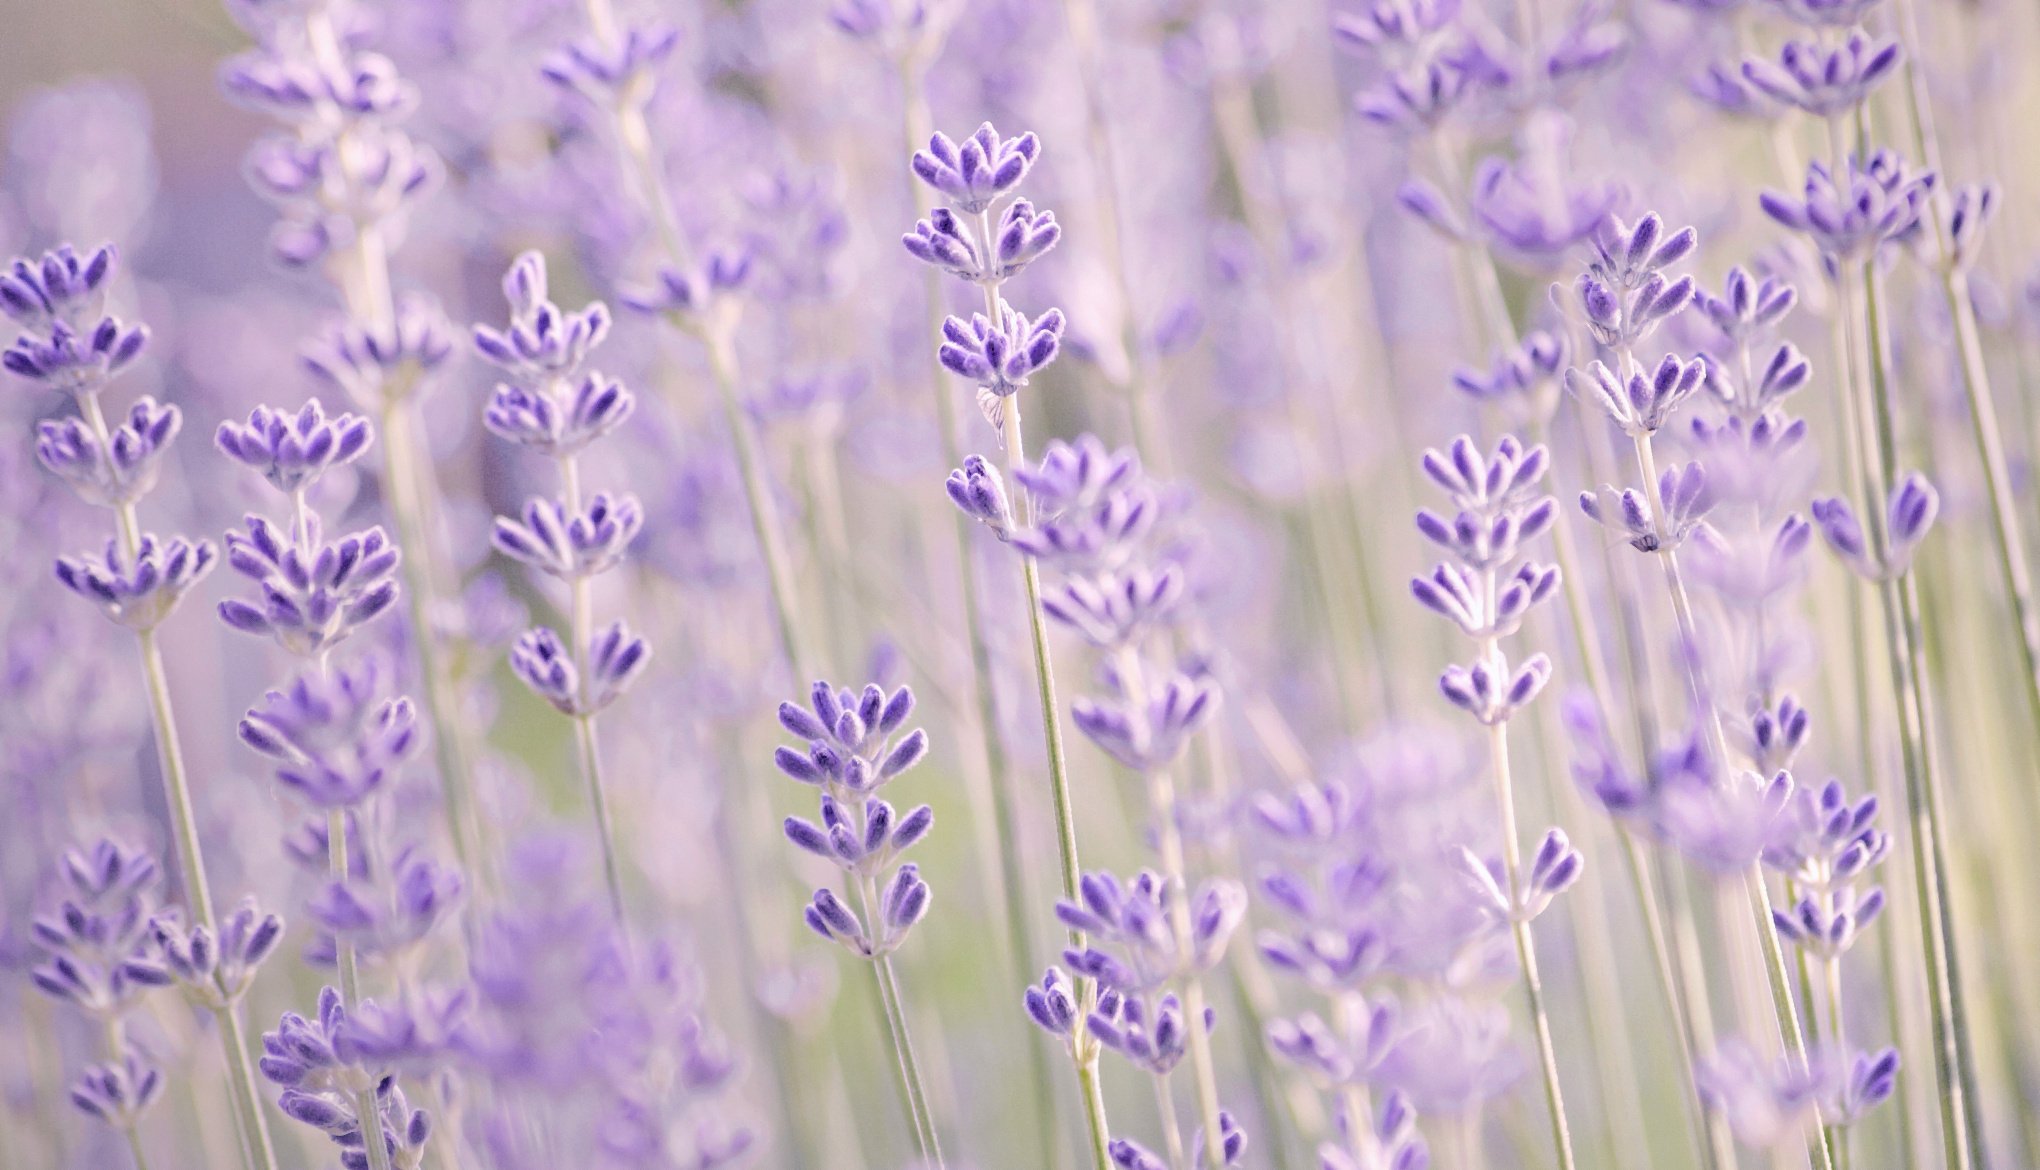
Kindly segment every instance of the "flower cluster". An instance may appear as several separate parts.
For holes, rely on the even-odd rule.
[[[925,804],[900,815],[877,791],[924,759],[929,741],[921,728],[900,732],[915,707],[912,690],[902,686],[889,695],[874,683],[859,692],[817,681],[807,708],[787,701],[779,707],[779,722],[788,732],[806,741],[805,749],[780,747],[774,762],[787,776],[820,789],[820,822],[790,816],[783,825],[787,839],[805,851],[828,860],[843,872],[847,887],[862,907],[861,915],[828,887],[816,889],[804,916],[814,931],[867,958],[882,958],[898,948],[927,911],[931,894],[915,863],[900,863],[900,854],[924,838],[934,822],[932,810]]]
[[[576,312],[563,311],[549,299],[545,258],[531,251],[515,259],[502,283],[512,313],[506,328],[475,327],[475,349],[512,380],[497,385],[484,418],[496,436],[553,458],[565,493],[558,499],[535,496],[527,501],[520,518],[497,517],[492,542],[501,553],[563,581],[572,595],[570,640],[541,625],[520,636],[510,658],[513,669],[531,690],[565,714],[585,719],[620,698],[651,657],[649,646],[620,621],[597,631],[588,600],[591,578],[618,566],[643,526],[643,510],[635,495],[599,492],[582,499],[579,455],[633,414],[636,398],[621,384],[585,366],[589,355],[608,333],[610,317],[599,301]]]

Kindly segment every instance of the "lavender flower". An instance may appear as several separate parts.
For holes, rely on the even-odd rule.
[[[1781,225],[1809,236],[1831,266],[1859,261],[1886,243],[1904,240],[1917,230],[1935,182],[1935,175],[1915,172],[1890,152],[1878,151],[1865,162],[1852,155],[1840,176],[1820,162],[1810,163],[1802,196],[1795,197],[1766,190],[1758,200],[1765,213]]]
[[[138,632],[152,631],[172,613],[184,594],[211,571],[217,556],[215,547],[208,541],[189,542],[181,537],[160,538],[151,533],[140,533],[129,551],[120,537],[109,540],[102,555],[81,554],[57,559],[56,578],[75,594],[99,607],[108,619]]]
[[[164,455],[181,428],[181,414],[174,405],[160,404],[145,394],[132,404],[124,421],[105,438],[79,418],[67,418],[38,424],[36,450],[38,459],[49,472],[66,481],[81,498],[100,507],[115,508],[133,504],[154,489]]]
[[[1188,902],[1187,935],[1178,924],[1172,903],[1184,896],[1154,871],[1143,871],[1126,884],[1104,872],[1086,874],[1080,885],[1081,901],[1057,903],[1057,918],[1074,930],[1086,932],[1094,941],[1087,949],[1065,951],[1064,960],[1076,973],[1097,979],[1104,987],[1130,994],[1141,993],[1215,967],[1245,912],[1245,892],[1235,883],[1217,878],[1201,886]]]
[[[820,787],[820,823],[793,816],[785,821],[784,834],[793,844],[838,866],[864,905],[863,918],[825,887],[816,891],[804,915],[814,931],[868,958],[883,958],[895,950],[927,911],[930,893],[915,864],[897,864],[900,855],[927,835],[934,815],[926,804],[900,815],[890,803],[875,796],[877,790],[917,764],[927,753],[927,734],[918,728],[894,739],[915,706],[912,691],[902,686],[888,695],[874,683],[860,693],[817,681],[807,708],[782,702],[778,716],[784,729],[809,741],[806,752],[784,746],[776,751],[775,764],[791,778]]]
[[[1840,498],[1826,498],[1812,502],[1813,521],[1831,550],[1858,574],[1868,580],[1887,580],[1905,575],[1917,549],[1933,525],[1939,510],[1939,494],[1925,477],[1915,472],[1904,475],[1893,489],[1880,532],[1874,537],[1866,534],[1852,507]]]
[[[1875,39],[1860,29],[1853,29],[1841,44],[1828,49],[1812,42],[1788,41],[1783,47],[1776,62],[1755,58],[1744,61],[1741,73],[1752,86],[1779,103],[1793,106],[1820,117],[1833,118],[1861,105],[1877,85],[1896,69],[1902,58],[1897,41]]]
[[[270,407],[256,407],[245,424],[222,423],[216,435],[216,446],[231,458],[262,475],[277,490],[291,495],[309,488],[329,468],[354,462],[368,447],[373,437],[367,420],[347,412],[328,419],[317,398],[308,400],[294,416]]]

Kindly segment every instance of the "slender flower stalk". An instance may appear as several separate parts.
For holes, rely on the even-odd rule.
[[[1004,282],[1057,244],[1061,233],[1053,215],[1018,197],[1005,203],[995,231],[991,210],[1020,186],[1041,150],[1033,133],[1003,140],[989,122],[959,145],[938,133],[912,158],[913,173],[947,202],[918,223],[904,242],[915,258],[982,287],[986,312],[967,323],[951,316],[943,324],[938,359],[948,371],[976,382],[978,407],[1001,437],[1007,474],[1021,487],[1011,501],[998,475],[982,458],[972,456],[950,475],[948,492],[965,516],[987,525],[1002,540],[1037,523],[1037,499],[1020,474],[1028,468],[1020,394],[1030,374],[1055,360],[1064,326],[1061,311],[1052,309],[1031,321],[1007,304],[999,291]],[[1064,898],[1075,898],[1082,875],[1063,733],[1039,570],[1033,557],[1022,556],[1021,571],[1037,695],[1040,706]],[[1100,1170],[1107,1166],[1109,1136],[1098,1072],[1098,1048],[1086,1024],[1097,999],[1090,979],[1076,985],[1077,1016],[1067,1044],[1083,1099],[1093,1161]],[[1087,946],[1083,933],[1072,928],[1070,946]]]
[[[785,659],[797,677],[807,676],[812,661],[799,618],[799,597],[765,454],[740,398],[741,375],[734,341],[743,303],[733,295],[749,274],[746,256],[718,251],[698,260],[680,228],[645,113],[657,85],[657,71],[678,44],[678,30],[659,24],[624,27],[607,0],[585,0],[590,35],[548,60],[546,74],[555,84],[578,92],[603,114],[623,167],[654,226],[658,249],[656,282],[623,298],[632,309],[660,315],[702,342],[739,468],[746,505],[767,577],[777,633]]]
[[[1540,653],[1511,668],[1500,640],[1517,629],[1531,607],[1551,596],[1558,584],[1558,569],[1522,559],[1521,544],[1549,530],[1556,514],[1555,501],[1537,491],[1550,459],[1545,448],[1526,449],[1506,435],[1487,457],[1465,436],[1455,441],[1448,452],[1426,451],[1423,468],[1459,511],[1449,520],[1428,511],[1418,513],[1418,529],[1453,558],[1411,584],[1418,602],[1451,621],[1476,643],[1477,655],[1470,667],[1450,666],[1439,679],[1445,698],[1486,726],[1490,774],[1503,838],[1500,885],[1479,858],[1468,853],[1467,866],[1490,888],[1494,914],[1509,927],[1521,972],[1538,1051],[1553,1142],[1561,1167],[1569,1169],[1575,1161],[1530,921],[1578,876],[1583,864],[1557,829],[1551,831],[1534,870],[1525,870],[1521,852],[1507,732],[1507,722],[1542,690],[1550,675],[1550,661]]]
[[[535,627],[521,635],[511,655],[511,667],[533,692],[571,719],[582,778],[594,816],[612,914],[619,925],[627,922],[622,864],[603,771],[595,716],[625,693],[650,660],[650,647],[620,620],[599,631],[594,623],[593,578],[617,566],[642,526],[642,506],[633,494],[584,493],[580,456],[634,414],[636,397],[622,384],[584,366],[589,355],[606,336],[610,318],[600,302],[566,313],[549,300],[544,256],[532,251],[514,260],[502,284],[512,312],[507,330],[476,327],[476,349],[510,379],[497,386],[484,419],[497,437],[550,457],[555,464],[562,495],[528,499],[519,518],[497,517],[492,539],[499,552],[566,583],[569,632],[565,642],[549,627]]]
[[[250,182],[285,213],[271,236],[272,252],[286,268],[318,270],[332,283],[346,317],[304,354],[306,366],[376,416],[383,438],[385,495],[399,539],[410,552],[403,565],[412,646],[435,732],[433,742],[451,838],[461,865],[486,873],[483,822],[474,805],[474,740],[437,620],[450,587],[433,568],[440,555],[426,509],[435,492],[431,455],[417,440],[417,396],[427,377],[453,350],[434,306],[424,298],[394,296],[389,246],[413,206],[438,186],[442,167],[433,151],[409,138],[399,124],[417,103],[416,89],[396,75],[388,59],[341,36],[332,0],[282,10],[235,9],[257,47],[231,61],[223,76],[227,95],[284,123],[288,131],[260,139],[251,157]],[[324,84],[301,85],[305,76],[324,79]]]
[[[1886,329],[1874,266],[1885,243],[1917,233],[1934,177],[1914,172],[1892,155],[1839,160],[1835,170],[1812,163],[1803,200],[1767,191],[1762,207],[1775,221],[1811,235],[1836,274],[1844,333],[1853,341],[1852,373],[1843,397],[1857,455],[1862,516],[1841,500],[1828,501],[1815,514],[1824,539],[1858,575],[1877,584],[1899,731],[1940,1095],[1943,1150],[1950,1166],[1967,1168],[1978,1158],[1974,1082],[1951,912],[1944,816],[1931,710],[1926,688],[1917,591],[1909,576],[1912,556],[1939,508],[1932,486],[1919,476],[1899,477],[1889,381]],[[1845,214],[1829,217],[1825,210],[1843,197],[1855,200]]]
[[[974,525],[968,514],[952,513],[952,533],[948,540],[957,559],[963,622],[969,651],[976,734],[966,748],[975,748],[988,791],[1010,955],[1025,981],[1031,979],[1033,950],[1026,877],[1015,805],[1017,782],[1001,733],[990,636],[984,616],[991,611],[984,594],[984,570],[971,542]],[[907,151],[917,150],[933,134],[926,90],[928,69],[948,30],[941,14],[921,9],[906,18],[871,19],[872,8],[840,4],[832,13],[839,27],[853,37],[875,43],[892,58],[900,89],[902,130]],[[939,362],[930,355],[930,389],[944,462],[953,467],[962,461],[960,412]],[[1028,1046],[1032,1101],[1044,1162],[1053,1161],[1052,1084],[1046,1051],[1038,1044]],[[931,331],[939,331],[944,318],[941,271],[932,265],[922,272],[927,319]],[[918,217],[927,218],[934,209],[934,189],[922,181],[908,180]]]
[[[137,635],[155,741],[185,894],[197,923],[214,930],[216,919],[168,677],[156,634],[183,595],[210,571],[218,554],[210,541],[162,540],[142,530],[136,503],[153,488],[164,456],[182,425],[179,409],[144,396],[135,402],[119,430],[110,428],[99,399],[109,380],[137,358],[148,341],[147,327],[127,324],[104,310],[118,258],[109,244],[82,258],[68,244],[38,259],[18,258],[0,279],[0,307],[24,332],[0,358],[13,374],[70,396],[78,417],[41,424],[37,454],[44,467],[67,482],[84,501],[112,510],[117,533],[102,556],[65,557],[56,564],[59,582]],[[230,1091],[244,1154],[251,1170],[275,1170],[276,1163],[236,1005],[229,1002],[214,1009],[227,1059]]]
[[[909,1031],[902,994],[891,957],[926,913],[932,896],[915,863],[900,863],[901,854],[921,841],[933,826],[933,811],[924,804],[902,814],[877,795],[881,788],[922,761],[929,743],[923,730],[901,731],[916,702],[911,690],[902,686],[889,695],[874,683],[857,692],[817,681],[807,707],[788,702],[778,708],[781,727],[804,741],[804,750],[785,746],[775,753],[775,765],[789,777],[819,789],[820,822],[791,816],[784,824],[785,835],[796,847],[836,865],[858,906],[854,910],[828,886],[816,889],[804,916],[811,930],[870,961],[883,1019],[894,1049],[902,1098],[921,1158],[939,1170],[942,1164],[940,1139]]]

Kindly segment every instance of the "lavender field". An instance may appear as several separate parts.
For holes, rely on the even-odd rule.
[[[2040,214],[2035,211],[2040,9],[2003,0],[211,0],[207,0],[19,0],[0,58],[0,1170],[1900,1170],[2040,1168],[2040,503]]]

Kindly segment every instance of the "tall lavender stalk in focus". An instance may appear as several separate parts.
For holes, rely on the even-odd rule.
[[[984,593],[985,567],[972,542],[973,523],[968,513],[952,513],[953,545],[958,563],[962,618],[969,649],[977,738],[989,792],[1011,958],[1024,980],[1031,977],[1032,951],[1026,873],[1014,806],[1017,784],[1003,737],[994,680],[992,633],[983,617],[989,610]],[[863,0],[843,0],[831,10],[832,20],[847,34],[873,44],[892,58],[901,89],[901,118],[907,150],[916,150],[933,133],[926,89],[928,69],[947,33],[946,14],[917,5],[905,12],[888,11],[890,5]],[[931,352],[929,384],[944,462],[953,467],[961,462],[962,412],[939,362]],[[1057,1128],[1052,1125],[1051,1082],[1046,1051],[1037,1043],[1028,1047],[1034,1111],[1044,1160],[1050,1160]],[[938,331],[945,316],[941,264],[930,264],[922,274],[928,327]],[[925,220],[934,210],[935,189],[911,176],[906,177],[919,216]],[[910,253],[919,250],[917,234],[904,237]]]
[[[478,325],[474,334],[477,350],[512,379],[496,388],[484,420],[497,437],[549,456],[556,465],[563,496],[530,498],[519,519],[497,517],[492,538],[497,550],[567,584],[570,631],[565,643],[551,628],[537,627],[521,635],[511,655],[512,668],[533,692],[572,719],[580,767],[596,825],[612,913],[619,924],[625,921],[622,865],[606,793],[595,716],[623,694],[650,658],[648,645],[619,620],[598,632],[593,611],[593,577],[617,566],[642,526],[642,509],[635,495],[598,492],[584,499],[579,455],[634,413],[635,397],[620,383],[584,366],[589,353],[606,337],[610,318],[600,301],[570,314],[549,301],[544,256],[530,251],[515,260],[502,282],[512,317],[505,331]]]
[[[417,89],[398,75],[388,57],[360,49],[349,31],[353,15],[347,0],[273,6],[236,0],[229,5],[258,47],[228,62],[221,81],[229,96],[284,123],[287,131],[259,140],[250,156],[249,182],[285,212],[270,237],[273,254],[288,268],[319,270],[332,282],[347,317],[305,355],[306,366],[376,414],[384,439],[384,487],[400,542],[411,554],[404,561],[412,645],[428,704],[443,800],[458,858],[470,868],[482,863],[481,824],[474,807],[474,750],[461,698],[432,614],[451,588],[435,570],[432,452],[418,440],[417,396],[423,379],[452,352],[436,308],[421,297],[394,298],[389,258],[412,206],[438,185],[442,166],[432,150],[412,140],[400,127],[417,103]]]
[[[1006,202],[995,230],[992,209],[1019,187],[1039,155],[1041,143],[1033,133],[1003,139],[989,122],[959,145],[938,132],[912,159],[914,173],[949,203],[917,223],[906,244],[914,256],[982,288],[986,310],[968,320],[946,318],[937,355],[945,368],[977,385],[977,403],[1002,440],[1008,476],[1028,468],[1019,396],[1030,375],[1056,359],[1065,322],[1061,310],[1051,309],[1032,320],[1006,304],[1000,290],[1007,280],[1058,243],[1061,231],[1052,214],[1019,197]],[[1033,557],[1022,557],[1022,577],[1048,765],[1064,898],[1077,898],[1082,874],[1039,570]],[[1036,520],[1036,502],[1023,484],[1017,500],[1009,499],[997,470],[974,455],[951,474],[947,488],[954,503],[1003,539]],[[1098,1168],[1107,1165],[1109,1132],[1098,1075],[1098,1047],[1085,1022],[1095,1004],[1096,987],[1088,980],[1076,986],[1077,1022],[1068,1043],[1084,1104],[1092,1154]],[[1071,946],[1084,948],[1083,931],[1071,930]]]
[[[908,1029],[904,1002],[890,957],[927,911],[931,894],[914,863],[899,864],[900,855],[924,838],[934,822],[931,808],[924,804],[902,815],[876,792],[921,761],[929,743],[921,728],[899,734],[915,705],[912,691],[902,686],[888,696],[874,683],[855,693],[818,680],[807,708],[788,702],[779,707],[780,725],[806,742],[805,751],[783,746],[775,754],[775,763],[787,776],[820,789],[820,823],[788,817],[783,830],[793,844],[838,866],[859,907],[854,910],[826,886],[816,890],[804,916],[812,930],[871,962],[882,1011],[895,1051],[902,1094],[921,1157],[938,1170],[943,1166],[939,1137]]]
[[[1478,645],[1472,665],[1447,667],[1439,682],[1445,697],[1488,728],[1490,766],[1503,838],[1499,881],[1480,858],[1467,854],[1469,870],[1488,890],[1492,914],[1507,924],[1513,936],[1539,1052],[1554,1143],[1561,1167],[1571,1169],[1574,1157],[1530,922],[1579,874],[1583,863],[1560,829],[1550,829],[1527,871],[1521,854],[1507,732],[1510,719],[1533,700],[1549,680],[1551,662],[1540,652],[1511,667],[1500,641],[1517,630],[1530,608],[1551,596],[1558,584],[1558,569],[1523,559],[1520,544],[1550,529],[1556,514],[1555,500],[1539,491],[1550,458],[1544,447],[1526,449],[1506,435],[1487,456],[1463,435],[1446,452],[1426,451],[1422,467],[1459,510],[1450,521],[1426,510],[1418,514],[1418,528],[1452,558],[1411,583],[1417,601],[1453,622]]]
[[[264,1075],[285,1088],[278,1105],[290,1116],[331,1136],[347,1161],[376,1170],[416,1163],[431,1133],[427,1113],[412,1109],[395,1080],[397,1063],[415,1067],[433,1058],[465,1007],[462,996],[436,998],[411,988],[412,955],[459,903],[462,878],[410,843],[393,854],[383,837],[405,821],[389,812],[398,767],[417,748],[418,722],[410,699],[386,697],[388,669],[375,654],[335,668],[332,651],[396,604],[399,554],[379,526],[328,541],[310,497],[326,472],[357,460],[372,443],[368,421],[350,413],[328,418],[315,398],[294,413],[259,406],[244,424],[222,423],[215,438],[220,450],[291,500],[291,519],[280,525],[256,513],[227,538],[229,564],[256,584],[257,603],[234,599],[220,603],[221,619],[237,631],[269,638],[306,665],[300,674],[249,711],[239,726],[242,742],[273,761],[278,786],[315,816],[285,843],[295,857],[325,879],[306,909],[322,929],[311,956],[336,967],[340,986],[323,990],[317,1024],[287,1014],[277,1033],[265,1035]],[[361,958],[378,957],[404,973],[400,999],[393,1007],[369,1002],[364,993]]]
[[[36,260],[18,257],[0,278],[0,309],[24,331],[0,357],[0,365],[18,376],[70,397],[78,416],[40,424],[37,457],[86,501],[113,511],[117,530],[102,554],[60,558],[55,572],[66,587],[136,634],[185,896],[197,923],[216,932],[218,926],[202,853],[186,765],[178,736],[170,684],[156,632],[190,588],[210,571],[218,555],[211,542],[158,537],[142,530],[137,504],[154,486],[161,462],[182,424],[179,409],[141,396],[118,428],[109,427],[100,397],[112,377],[134,361],[147,343],[148,331],[104,311],[117,256],[109,244],[82,258],[68,244]],[[214,1010],[229,1068],[229,1086],[245,1159],[251,1170],[275,1170],[276,1162],[259,1101],[238,1004],[228,1003]]]

